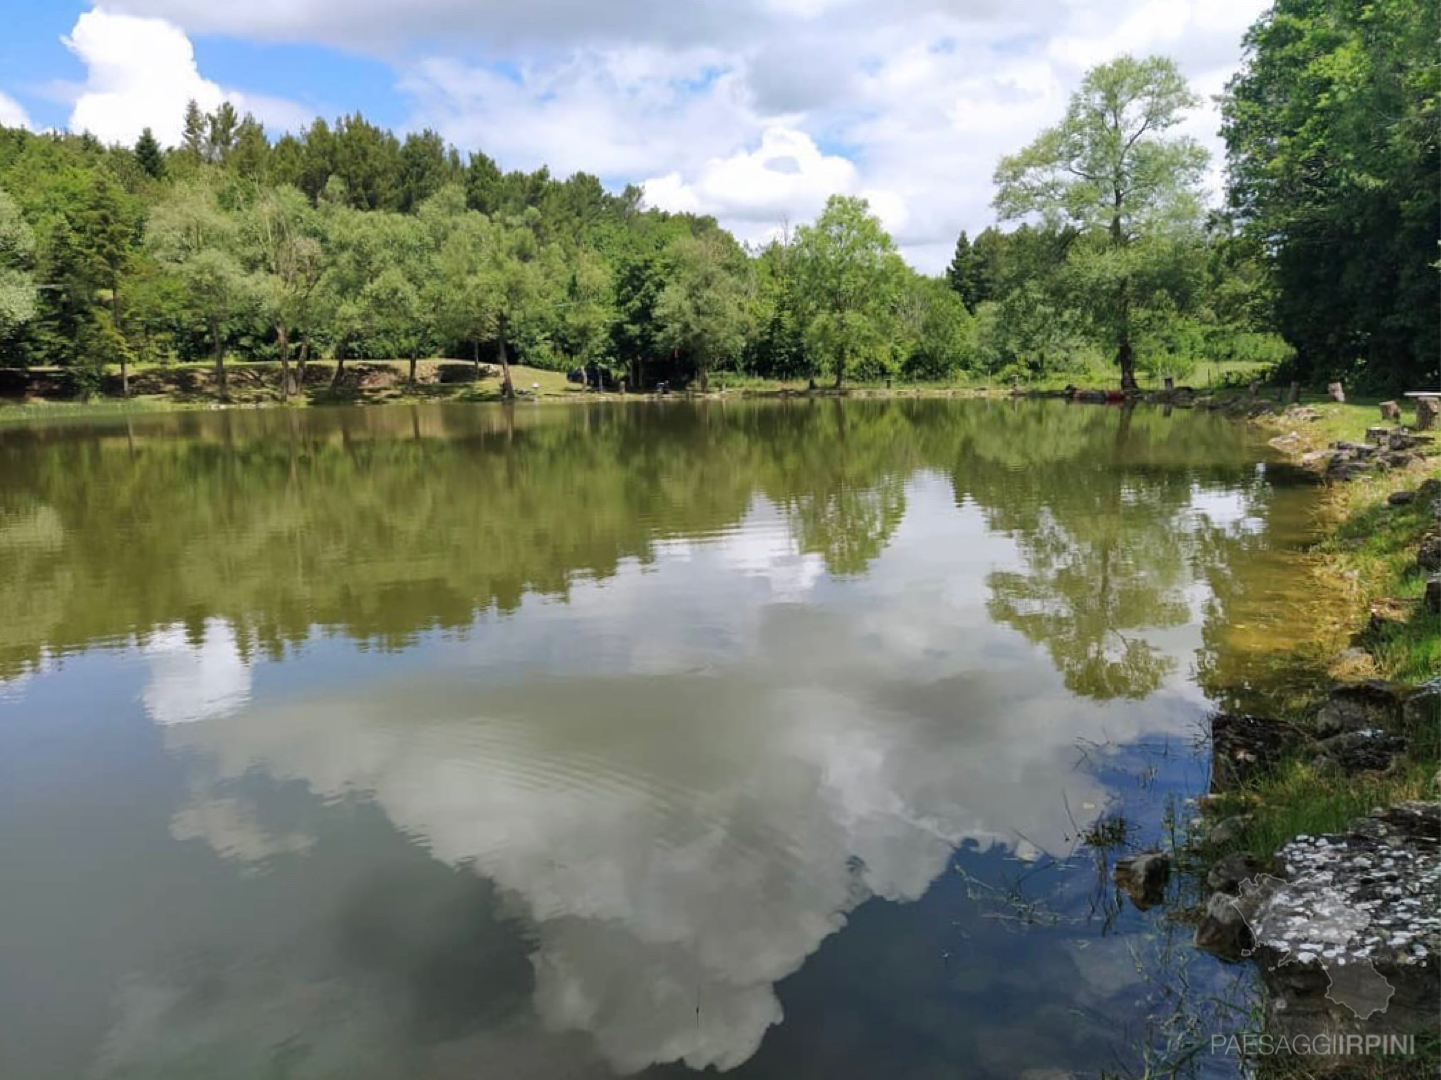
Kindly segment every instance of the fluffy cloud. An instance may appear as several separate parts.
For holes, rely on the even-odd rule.
[[[31,126],[29,118],[23,107],[12,98],[0,92],[0,126],[27,128]]]
[[[663,543],[650,565],[628,564],[606,582],[576,582],[562,608],[536,603],[436,650],[424,675],[354,657],[355,682],[323,698],[278,686],[236,710],[209,710],[206,723],[163,723],[165,743],[191,771],[191,801],[177,811],[171,830],[243,863],[307,849],[309,838],[249,802],[242,780],[261,769],[277,780],[302,782],[327,802],[365,792],[399,830],[445,864],[469,868],[493,884],[506,912],[524,925],[534,977],[531,1005],[549,1036],[534,1039],[539,1054],[562,1033],[585,1033],[613,1070],[627,1074],[664,1060],[727,1069],[747,1060],[782,1013],[774,989],[870,896],[905,902],[922,896],[964,840],[1016,843],[1018,834],[1049,850],[1064,850],[1074,829],[1069,808],[1104,805],[1104,779],[1076,766],[1076,741],[1130,743],[1149,733],[1187,739],[1201,706],[1180,683],[1144,702],[1083,703],[1071,697],[1026,644],[988,620],[986,572],[1016,560],[1011,540],[991,532],[975,508],[958,514],[950,481],[923,476],[907,484],[907,516],[868,576],[836,591],[815,556],[803,553],[780,510],[761,499],[737,530]],[[146,1044],[205,1045],[210,1007],[159,1015]],[[1199,644],[1195,624],[1156,645],[1184,658]],[[236,651],[220,623],[206,631],[217,652]],[[252,1015],[244,1001],[225,1000],[224,1016]],[[527,678],[538,657],[546,657],[546,678]]]
[[[96,9],[82,14],[64,43],[85,66],[88,74],[75,100],[69,124],[72,130],[88,131],[104,141],[130,143],[149,125],[162,143],[172,145],[179,142],[183,124],[183,103],[192,98],[207,112],[227,99],[242,113],[247,111],[278,128],[296,127],[309,117],[305,111],[282,99],[227,90],[200,75],[191,41],[182,29],[162,19],[127,16]]]
[[[887,4],[856,0],[704,0],[683,5],[654,0],[626,0],[600,5],[573,0],[539,0],[526,4],[425,0],[402,6],[376,0],[261,0],[241,6],[195,0],[122,0],[119,10],[169,19],[188,31],[329,44],[387,58],[396,68],[400,87],[413,101],[412,126],[433,126],[465,148],[483,148],[507,167],[591,171],[613,181],[644,181],[652,204],[712,213],[747,238],[759,237],[781,220],[805,221],[831,191],[869,194],[912,261],[928,271],[944,266],[959,229],[979,230],[992,221],[990,178],[997,160],[1058,118],[1085,69],[1122,52],[1172,54],[1203,95],[1217,94],[1239,59],[1243,29],[1266,7],[1265,0],[1218,5],[1195,0],[1122,0],[1118,3],[1048,0],[1020,8],[991,0],[900,0]],[[1216,109],[1209,101],[1184,127],[1213,149],[1212,187],[1220,185]]]

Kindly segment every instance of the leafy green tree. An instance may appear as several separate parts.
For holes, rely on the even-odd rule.
[[[1437,60],[1441,8],[1432,0],[1376,0],[1362,4],[1333,0],[1277,0],[1246,33],[1244,65],[1228,87],[1223,106],[1230,200],[1241,226],[1273,273],[1277,327],[1297,349],[1303,371],[1316,377],[1345,372],[1359,362],[1358,378],[1389,389],[1436,381],[1441,345],[1441,304],[1437,273],[1437,223],[1441,218],[1441,132],[1437,104],[1441,97],[1441,64]]]
[[[248,180],[263,184],[268,178],[271,147],[262,124],[247,113],[236,128],[232,148],[227,157],[227,167],[236,174]]]
[[[230,324],[245,312],[255,297],[255,290],[236,253],[240,231],[233,216],[222,208],[212,184],[202,178],[177,185],[152,211],[146,228],[146,244],[153,257],[180,280],[186,311],[204,323],[210,339],[216,382],[222,397],[228,392],[225,358],[226,334]]]
[[[865,199],[832,195],[816,222],[796,231],[796,273],[805,314],[807,341],[811,355],[829,366],[839,389],[848,370],[863,356],[880,351],[887,339],[887,325],[893,300],[886,258],[894,252],[894,245]]]
[[[142,131],[134,147],[137,162],[148,176],[156,180],[163,180],[166,175],[166,165],[163,151],[151,128],[147,126]]]
[[[289,364],[292,337],[297,331],[303,340],[308,340],[316,308],[316,292],[327,268],[319,219],[301,192],[291,187],[263,189],[244,215],[241,229],[246,263],[256,278],[257,294],[262,310],[275,328],[283,397],[293,396],[298,388]],[[299,374],[303,386],[304,369]]]
[[[662,344],[686,355],[704,392],[708,389],[709,372],[719,363],[739,357],[749,326],[749,299],[744,277],[748,269],[733,242],[713,232],[701,237],[681,237],[668,248],[669,278],[656,303],[655,314]]]
[[[478,284],[484,322],[495,345],[502,372],[502,397],[514,397],[508,349],[518,323],[550,308],[557,302],[555,269],[558,265],[558,252],[542,244],[536,235],[533,218],[492,222],[490,241],[485,250]]]
[[[1165,134],[1199,103],[1173,62],[1160,56],[1141,60],[1123,56],[1088,72],[1060,124],[1047,130],[1020,153],[1002,159],[996,171],[996,207],[1005,220],[1038,215],[1051,227],[1072,226],[1083,240],[1069,248],[1067,261],[1078,260],[1087,283],[1088,313],[1095,335],[1114,346],[1123,390],[1136,390],[1135,325],[1138,311],[1155,292],[1148,259],[1154,248],[1139,242],[1164,233],[1197,228],[1200,216],[1200,187],[1207,154],[1192,138]]]
[[[31,270],[35,244],[32,230],[24,220],[15,201],[0,188],[0,345],[36,315],[36,292]]]
[[[581,248],[566,260],[569,270],[560,293],[556,336],[563,351],[572,360],[587,368],[609,358],[612,327],[616,317],[613,287],[610,270],[604,259],[589,249]]]

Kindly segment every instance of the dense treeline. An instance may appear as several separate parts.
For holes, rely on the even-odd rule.
[[[1246,62],[1227,90],[1224,111],[1232,207],[1250,245],[1271,255],[1277,327],[1296,348],[1305,373],[1312,375],[1353,373],[1374,382],[1437,385],[1441,338],[1441,296],[1437,276],[1441,215],[1441,7],[1435,0],[1279,0],[1246,34]]]
[[[706,386],[713,370],[776,378],[945,380],[967,373],[1008,380],[1081,374],[1114,359],[1128,388],[1138,374],[1185,376],[1197,359],[1281,361],[1294,345],[1309,376],[1346,370],[1378,384],[1419,378],[1437,355],[1435,69],[1419,60],[1434,34],[1403,24],[1407,0],[1392,0],[1365,17],[1298,0],[1281,4],[1250,31],[1247,63],[1226,98],[1232,211],[1206,215],[1200,188],[1205,152],[1171,130],[1198,101],[1169,60],[1120,58],[1089,73],[1064,118],[996,168],[998,217],[1016,227],[960,236],[949,270],[935,279],[908,268],[864,200],[834,196],[818,219],[760,248],[745,248],[711,218],[645,208],[640,188],[609,192],[594,175],[505,172],[483,152],[462,153],[431,130],[398,137],[356,114],[275,139],[227,103],[208,116],[189,103],[181,145],[165,150],[147,129],[134,147],[105,146],[89,136],[0,129],[0,364],[65,366],[91,387],[107,365],[208,359],[223,393],[226,356],[280,361],[282,392],[295,393],[311,357],[333,357],[338,384],[347,358],[410,357],[456,355],[498,364],[508,393],[510,362],[607,374],[634,387],[665,381]],[[1318,95],[1318,86],[1363,86],[1365,93]],[[1379,134],[1364,123],[1371,114],[1395,117]]]

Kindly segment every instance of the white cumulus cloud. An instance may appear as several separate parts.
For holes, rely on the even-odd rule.
[[[27,128],[31,127],[30,119],[22,106],[12,98],[0,91],[0,126]]]
[[[200,74],[191,40],[182,29],[163,19],[115,14],[99,8],[83,13],[63,42],[86,67],[86,78],[76,97],[69,123],[72,130],[89,132],[106,142],[131,143],[148,125],[164,145],[178,144],[182,132],[184,103],[193,98],[203,110],[211,111],[228,99],[241,113],[248,112],[281,129],[297,126],[309,117],[306,111],[282,99],[225,89]]]
[[[945,266],[960,228],[976,232],[993,222],[991,177],[1000,156],[1017,150],[1059,117],[1086,69],[1121,53],[1170,55],[1208,102],[1182,127],[1213,150],[1212,191],[1219,189],[1221,154],[1215,96],[1239,63],[1243,31],[1267,7],[1264,0],[1219,5],[1198,0],[1042,0],[1022,7],[989,0],[708,0],[680,5],[660,0],[537,0],[528,4],[418,0],[402,6],[380,0],[267,0],[224,6],[200,0],[116,0],[118,11],[163,18],[191,33],[216,33],[261,40],[314,42],[365,53],[388,61],[412,107],[408,127],[432,126],[464,149],[483,149],[507,168],[589,171],[611,182],[644,182],[652,205],[713,214],[747,240],[761,237],[786,217],[797,223],[810,217],[832,191],[868,195],[911,262],[930,272]],[[176,69],[198,79],[188,50]]]

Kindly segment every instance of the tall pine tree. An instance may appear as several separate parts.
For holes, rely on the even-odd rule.
[[[164,154],[151,128],[145,127],[135,145],[134,150],[137,161],[146,174],[155,179],[163,179],[166,171]]]

